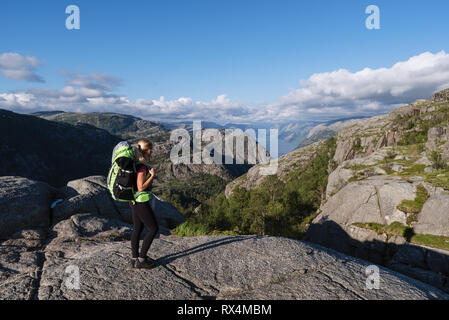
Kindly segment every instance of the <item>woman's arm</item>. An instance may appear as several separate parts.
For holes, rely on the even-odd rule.
[[[146,190],[153,180],[154,178],[154,170],[152,167],[150,171],[151,175],[150,178],[149,178],[145,181],[146,174],[144,171],[138,172],[137,179],[137,187],[139,192],[144,191]]]

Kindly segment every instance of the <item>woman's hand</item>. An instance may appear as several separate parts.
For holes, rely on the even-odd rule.
[[[155,174],[154,172],[154,168],[152,167],[149,172],[150,172],[151,176],[150,178],[153,178]]]

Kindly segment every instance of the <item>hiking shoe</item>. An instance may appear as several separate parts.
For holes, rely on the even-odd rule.
[[[138,260],[136,260],[135,264],[135,268],[140,269],[151,269],[155,267],[156,266],[154,261],[153,260],[146,257],[144,261],[142,262]]]

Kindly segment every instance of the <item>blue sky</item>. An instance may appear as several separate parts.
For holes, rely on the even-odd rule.
[[[234,115],[229,120],[262,119],[261,114],[251,117],[258,109],[269,115],[285,114],[281,122],[296,114],[303,119],[320,117],[319,107],[324,105],[302,98],[308,93],[300,92],[285,99],[292,90],[300,90],[303,86],[299,81],[310,79],[315,74],[329,73],[341,69],[354,73],[368,67],[372,69],[391,68],[395,64],[428,52],[434,55],[440,52],[449,52],[449,18],[449,2],[445,0],[414,1],[396,0],[392,1],[330,0],[301,1],[297,0],[262,1],[245,0],[123,1],[76,0],[70,1],[40,1],[2,0],[0,4],[0,54],[11,53],[34,58],[39,62],[29,68],[46,82],[29,81],[0,74],[0,94],[33,92],[34,105],[19,107],[4,102],[3,107],[19,111],[39,109],[58,109],[55,98],[51,101],[37,89],[62,90],[71,80],[83,78],[87,87],[92,88],[92,83],[101,84],[98,79],[92,80],[91,73],[107,75],[121,79],[101,92],[111,98],[126,97],[127,102],[119,105],[116,101],[110,111],[130,112],[147,117],[152,111],[144,112],[143,108],[156,104],[153,100],[177,101],[176,105],[156,107],[154,114],[169,118],[172,110],[174,118],[182,118],[184,100],[179,102],[180,97],[188,98],[186,111],[191,119],[200,116],[213,120],[216,114],[212,111],[222,105],[225,111]],[[323,119],[335,110],[335,117],[359,114],[380,113],[416,97],[414,87],[384,101],[375,94],[349,110],[346,101],[328,101],[323,107],[338,108],[323,112]],[[65,8],[72,4],[78,5],[81,15],[81,29],[68,31],[65,27]],[[381,30],[368,30],[365,26],[365,8],[372,3],[380,8]],[[449,83],[445,74],[427,84],[415,84],[427,87],[419,94],[427,94]],[[108,111],[108,105],[99,103],[78,110]],[[436,60],[432,56],[426,57],[441,64],[447,62],[445,55]],[[76,100],[81,106],[85,101],[83,95]],[[197,105],[200,112],[192,112],[192,104]],[[362,103],[369,104],[371,108],[359,108]],[[71,109],[68,105],[61,104],[60,109]],[[149,100],[144,103],[135,103],[140,99]],[[295,112],[283,109],[297,107]],[[320,87],[319,92],[329,91]]]

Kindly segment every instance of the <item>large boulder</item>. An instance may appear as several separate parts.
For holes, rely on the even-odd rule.
[[[103,176],[93,176],[71,181],[64,187],[60,189],[65,198],[63,202],[60,203],[53,209],[52,214],[54,222],[64,220],[75,214],[82,213],[94,213],[101,216],[113,219],[120,219],[120,215],[106,186],[106,178]]]
[[[7,238],[16,231],[33,227],[49,227],[50,223],[50,207],[56,190],[45,183],[31,180],[22,177],[10,176],[4,176],[0,178],[0,239]]]
[[[60,222],[53,226],[52,231],[56,233],[56,237],[70,239],[85,238],[89,237],[100,238],[129,239],[132,232],[132,225],[127,224],[117,220],[113,220],[92,214],[75,214],[68,219]]]
[[[449,194],[436,194],[428,199],[424,205],[423,208],[418,217],[418,220],[414,227],[415,233],[426,234],[438,235],[445,236],[449,236]]]
[[[416,186],[412,183],[407,182],[383,176],[374,176],[362,181],[354,182],[348,184],[336,194],[327,201],[321,208],[321,214],[313,221],[315,223],[321,220],[324,216],[328,219],[334,221],[339,224],[350,225],[354,223],[376,223],[388,225],[396,221],[406,224],[406,214],[398,210],[397,207],[404,200],[414,200],[416,195]]]

